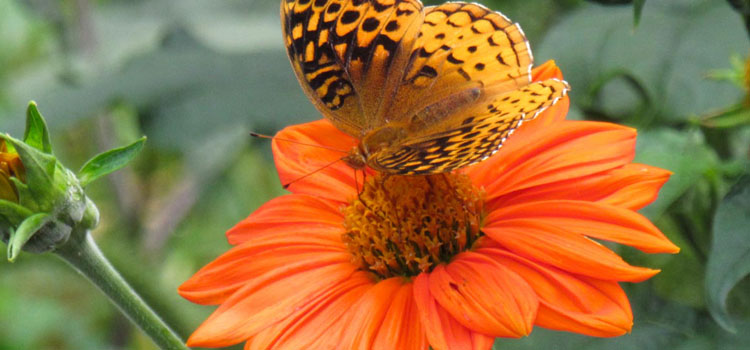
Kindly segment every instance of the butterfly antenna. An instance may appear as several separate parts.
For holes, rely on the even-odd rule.
[[[343,158],[340,158],[336,160],[327,164],[322,167],[319,168],[300,177],[293,180],[292,181],[282,185],[283,188],[286,189],[292,184],[296,182],[306,178],[323,170],[333,165],[338,162],[343,160]]]
[[[329,150],[342,153],[348,154],[349,152],[335,148],[321,145],[314,144],[310,144],[294,140],[279,138],[280,137],[266,135],[253,132],[250,132],[250,136],[257,138],[261,138],[281,141],[312,147],[320,148]]]

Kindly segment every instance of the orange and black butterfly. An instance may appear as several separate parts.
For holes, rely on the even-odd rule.
[[[418,0],[282,0],[281,10],[284,39],[293,68],[305,92],[321,113],[342,131],[358,139],[360,143],[343,160],[358,170],[366,166],[387,174],[422,175],[449,172],[485,159],[497,151],[514,130],[559,100],[570,89],[566,82],[555,79],[531,82],[532,52],[520,27],[503,15],[476,4],[453,2],[427,8]]]

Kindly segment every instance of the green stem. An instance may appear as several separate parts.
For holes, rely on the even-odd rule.
[[[129,319],[137,325],[162,349],[184,350],[189,349],[175,332],[171,330],[137,294],[113,267],[101,252],[89,233],[85,232],[84,234],[72,234],[69,241],[55,251],[59,256],[86,277],[108,296]]]

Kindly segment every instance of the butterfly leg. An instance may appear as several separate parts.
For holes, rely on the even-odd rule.
[[[467,232],[471,232],[470,222],[469,217],[470,209],[466,207],[466,202],[460,199],[461,196],[456,188],[451,182],[449,178],[447,173],[440,173],[441,177],[445,183],[447,187],[451,189],[451,190],[461,203],[462,211],[463,221],[467,223],[467,228],[466,226],[467,234],[467,246],[470,246],[472,242],[468,241],[472,236]]]
[[[355,185],[357,194],[357,200],[367,209],[382,220],[385,220],[385,217],[368,205],[367,201],[362,195],[362,194],[367,186],[367,178],[366,169],[362,168],[363,176],[363,186],[360,192],[359,185],[357,178],[357,169],[354,169],[355,173],[354,174]]]

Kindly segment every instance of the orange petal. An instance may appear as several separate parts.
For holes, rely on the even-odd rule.
[[[493,337],[476,332],[472,332],[471,335],[472,346],[471,350],[488,350],[492,349],[495,341],[495,337]]]
[[[518,137],[514,134],[497,154],[487,160],[467,169],[468,174],[476,184],[485,187],[488,201],[510,192],[569,179],[582,177],[622,166],[633,160],[636,134],[634,129],[607,123],[581,121],[564,121],[555,124],[555,127],[519,130]]]
[[[629,302],[624,292],[616,282],[600,280],[572,274],[547,266],[535,263],[529,260],[510,253],[500,248],[483,248],[476,251],[491,257],[524,278],[537,294],[540,299],[540,305],[535,324],[547,328],[573,332],[592,336],[605,337],[617,336],[629,332],[632,326],[633,317]]]
[[[205,304],[218,304],[223,302],[235,292],[251,281],[267,273],[278,274],[292,274],[334,264],[350,263],[351,256],[346,250],[343,244],[335,245],[325,238],[318,238],[311,232],[300,229],[283,235],[271,236],[256,239],[233,248],[205,266],[180,286],[178,290],[181,296],[196,303]]]
[[[633,163],[629,163],[621,167],[583,177],[563,180],[510,193],[500,197],[487,204],[487,208],[492,209],[515,203],[554,199],[565,199],[595,201],[634,210],[638,210],[656,199],[659,191],[663,184],[669,179],[671,172],[651,166]]]
[[[402,277],[393,277],[379,282],[364,295],[356,306],[352,307],[350,312],[354,319],[349,324],[349,336],[340,340],[341,348],[366,350],[375,349],[388,349],[423,350],[427,348],[428,344],[414,303],[411,283],[406,283]]]
[[[353,315],[357,315],[348,332],[346,338],[340,340],[340,344],[350,344],[342,347],[353,350],[358,349],[365,350],[369,350],[384,320],[389,308],[389,303],[394,297],[402,283],[402,278],[391,278],[376,283],[360,300],[357,304],[352,307],[350,313]]]
[[[438,350],[462,350],[466,349],[481,350],[490,350],[493,338],[470,330],[458,322],[439,304],[430,291],[430,274],[426,273],[422,273],[414,279],[414,298],[420,318],[425,329],[426,335],[431,349]]]
[[[229,243],[234,245],[242,243],[256,236],[260,236],[274,232],[278,234],[283,231],[287,235],[289,230],[293,230],[303,226],[324,226],[331,227],[331,237],[340,238],[339,228],[343,227],[343,217],[339,209],[340,203],[312,196],[299,194],[290,194],[275,198],[267,202],[245,219],[236,225],[226,233]]]
[[[546,128],[561,122],[565,120],[570,106],[570,100],[568,95],[564,95],[558,102],[546,109],[533,120],[524,123],[520,128],[528,128],[532,129],[537,128]],[[516,137],[516,133],[511,137]]]
[[[507,249],[519,255],[554,266],[561,269],[583,275],[605,280],[640,282],[653,276],[660,271],[646,268],[632,266],[626,263],[621,257],[602,245],[581,235],[564,230],[555,226],[528,219],[515,219],[494,223],[490,226],[484,227],[483,232],[489,237]]]
[[[369,284],[369,280],[357,279],[356,267],[346,263],[340,263],[291,273],[284,267],[254,278],[223,303],[188,339],[188,346],[209,347],[227,346],[244,341],[266,328],[286,319],[317,298],[327,295],[342,288]]]
[[[430,291],[440,305],[444,308],[460,323],[471,330],[496,337],[519,337],[527,335],[531,332],[538,304],[534,291],[519,276],[489,258],[470,252],[464,252],[455,258],[450,264],[437,266],[430,274]]]
[[[389,349],[422,350],[427,349],[428,344],[424,328],[420,319],[418,310],[413,295],[413,287],[412,283],[403,283],[403,281],[399,281],[399,288],[394,295],[392,299],[382,299],[378,301],[382,303],[387,300],[390,306],[381,326],[373,343],[372,349]]]
[[[249,338],[245,346],[246,350],[261,350],[272,349],[287,350],[310,349],[347,349],[346,345],[342,344],[341,340],[349,335],[352,330],[356,328],[359,315],[354,313],[354,306],[358,304],[366,293],[373,288],[373,284],[369,276],[362,272],[356,272],[350,278],[327,290],[323,293],[308,300],[282,321],[272,325]]]
[[[314,122],[290,126],[280,131],[274,138],[272,146],[276,166],[282,184],[292,184],[287,188],[294,193],[302,193],[342,202],[346,202],[356,196],[356,187],[361,188],[362,177],[361,171],[357,178],[359,185],[355,184],[355,171],[341,160],[357,143],[355,139],[343,133],[326,120],[319,120]],[[316,146],[326,147],[331,149],[320,148]]]
[[[680,249],[671,242],[645,217],[633,211],[610,205],[586,201],[568,200],[547,200],[506,206],[492,211],[486,219],[486,225],[490,227],[505,221],[510,221],[519,219],[539,222],[546,225],[553,226],[578,234],[628,245],[649,253],[678,253]]]
[[[544,63],[534,68],[531,73],[532,75],[532,81],[540,81],[550,79],[557,79],[562,80],[563,78],[562,72],[556,64],[554,60],[549,60]]]

